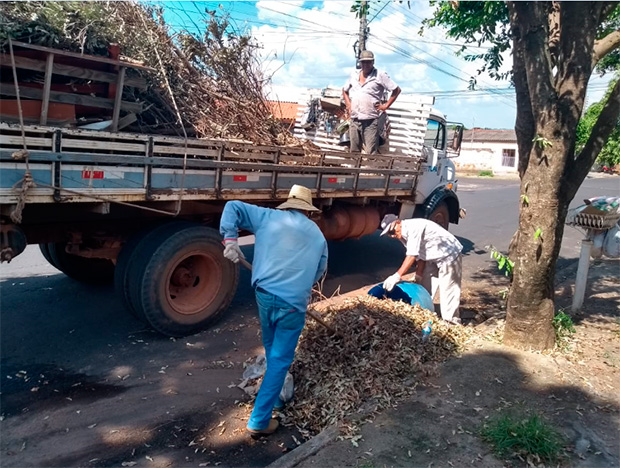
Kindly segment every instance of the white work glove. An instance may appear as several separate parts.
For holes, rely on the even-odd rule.
[[[234,263],[238,263],[240,258],[245,258],[239,246],[237,239],[226,239],[223,243],[225,247],[223,253],[224,257]]]
[[[401,281],[401,277],[399,273],[394,273],[394,274],[387,278],[383,283],[383,287],[386,291],[391,292],[396,284],[400,282]]]

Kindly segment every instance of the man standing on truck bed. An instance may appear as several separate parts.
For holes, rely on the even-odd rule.
[[[255,291],[267,364],[267,368],[250,418],[246,430],[254,437],[274,433],[279,424],[277,419],[271,419],[272,411],[278,400],[288,370],[293,360],[297,343],[305,322],[305,315],[312,287],[326,271],[328,254],[326,240],[317,225],[308,218],[308,212],[319,210],[312,205],[311,191],[306,187],[295,185],[291,188],[287,201],[274,209],[265,208],[233,200],[226,204],[221,217],[220,232],[224,238],[224,256],[236,264],[243,255],[237,241],[239,229],[251,232],[255,235],[255,247],[251,281]]]
[[[350,142],[350,151],[355,152],[362,151],[362,143],[364,143],[366,153],[373,154],[378,153],[379,141],[379,132],[378,123],[380,112],[385,112],[394,102],[402,90],[393,82],[387,74],[374,68],[374,54],[369,51],[362,51],[359,58],[361,70],[354,70],[343,89],[343,96],[351,121],[349,130]],[[391,95],[386,103],[381,102],[386,90],[391,92]]]
[[[406,246],[406,256],[399,270],[384,281],[383,288],[390,292],[418,259],[414,281],[423,285],[432,295],[431,284],[432,265],[427,263],[435,264],[439,269],[438,279],[440,295],[441,318],[449,322],[460,323],[459,311],[462,273],[462,245],[453,235],[434,222],[429,220],[419,218],[400,220],[395,214],[386,214],[381,223],[382,231],[381,236],[387,235],[400,241]]]

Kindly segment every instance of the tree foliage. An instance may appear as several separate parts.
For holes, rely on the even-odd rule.
[[[499,70],[503,64],[502,53],[511,49],[511,32],[508,7],[505,2],[493,1],[482,2],[474,1],[459,2],[461,3],[434,0],[429,3],[436,8],[432,17],[424,20],[420,33],[423,34],[425,28],[440,26],[446,28],[448,36],[466,42],[457,54],[463,56],[466,61],[483,61],[478,74],[486,72],[493,78],[500,80],[511,79],[512,72],[500,73]],[[597,65],[597,70],[601,75],[617,70],[620,65],[620,50],[616,49],[601,59]],[[618,6],[598,28],[597,37],[599,39],[620,28],[620,6]],[[467,44],[478,45],[491,45],[485,53],[476,54],[468,53]],[[476,81],[475,76],[471,78],[472,88]]]
[[[508,17],[508,8],[504,2],[461,2],[457,8],[453,2],[430,1],[436,8],[433,17],[424,20],[420,33],[423,34],[425,28],[429,27],[442,26],[446,28],[448,36],[462,40],[467,44],[485,45],[490,43],[490,47],[486,52],[479,54],[469,54],[465,44],[458,53],[468,61],[483,61],[478,74],[486,72],[492,77],[499,80],[509,78],[510,73],[500,73],[500,69],[503,63],[502,53],[510,49],[510,25]],[[476,84],[475,76],[470,78],[470,89],[474,88]]]
[[[620,49],[616,49],[603,56],[597,65],[597,71],[602,75],[608,72],[620,71]],[[618,6],[601,25],[598,32],[598,38],[604,37],[615,31],[620,31],[620,6]]]
[[[590,137],[593,128],[598,119],[609,96],[615,84],[620,78],[617,78],[611,82],[605,95],[601,101],[595,103],[588,107],[577,127],[576,148],[577,152],[581,151]],[[610,167],[620,165],[620,118],[619,118],[614,129],[608,139],[598,156],[597,163]]]

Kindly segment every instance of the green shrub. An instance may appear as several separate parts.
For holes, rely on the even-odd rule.
[[[500,457],[509,456],[533,457],[541,461],[554,462],[563,457],[563,440],[559,433],[552,427],[535,414],[526,419],[517,419],[511,416],[505,415],[484,425],[481,431],[481,438],[491,444],[495,453]]]
[[[570,336],[576,332],[573,322],[572,317],[568,315],[561,309],[554,317],[552,322],[555,330],[556,344],[560,344],[566,341]]]
[[[489,170],[483,170],[478,173],[478,176],[483,177],[492,177],[494,176],[493,171]]]

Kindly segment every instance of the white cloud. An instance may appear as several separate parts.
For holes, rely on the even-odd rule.
[[[258,11],[258,19],[266,19],[275,18],[280,19],[283,17],[278,13],[293,14],[298,10],[302,8],[304,1],[291,1],[285,2],[277,1],[258,1],[255,5]]]
[[[273,24],[252,27],[252,34],[263,46],[264,67],[268,75],[272,74],[273,91],[283,100],[296,101],[310,88],[341,87],[355,66],[353,47],[358,37],[359,21],[350,11],[351,2],[328,1],[309,9],[303,7],[303,2],[282,2],[262,1],[255,4],[260,19]],[[390,2],[385,7],[370,24],[370,34],[367,47],[375,53],[377,69],[386,71],[406,93],[454,90],[466,90],[470,76],[476,76],[482,62],[467,62],[453,54],[458,48],[440,43],[454,43],[441,28],[426,29],[424,37],[418,35],[421,19],[430,16],[432,9],[427,2],[414,2],[408,10],[406,5]],[[508,104],[506,98],[486,95],[475,99],[467,98],[458,104],[447,96],[438,100],[438,106],[450,115],[455,106],[459,106],[459,113],[471,120],[470,115],[476,115],[477,125],[494,126],[498,121],[489,111],[489,107],[503,110],[502,122],[514,121],[515,106]],[[485,75],[477,76],[479,88],[506,87],[508,82],[498,82]],[[502,70],[510,70],[511,56],[507,51]],[[382,5],[371,10],[376,13]]]

